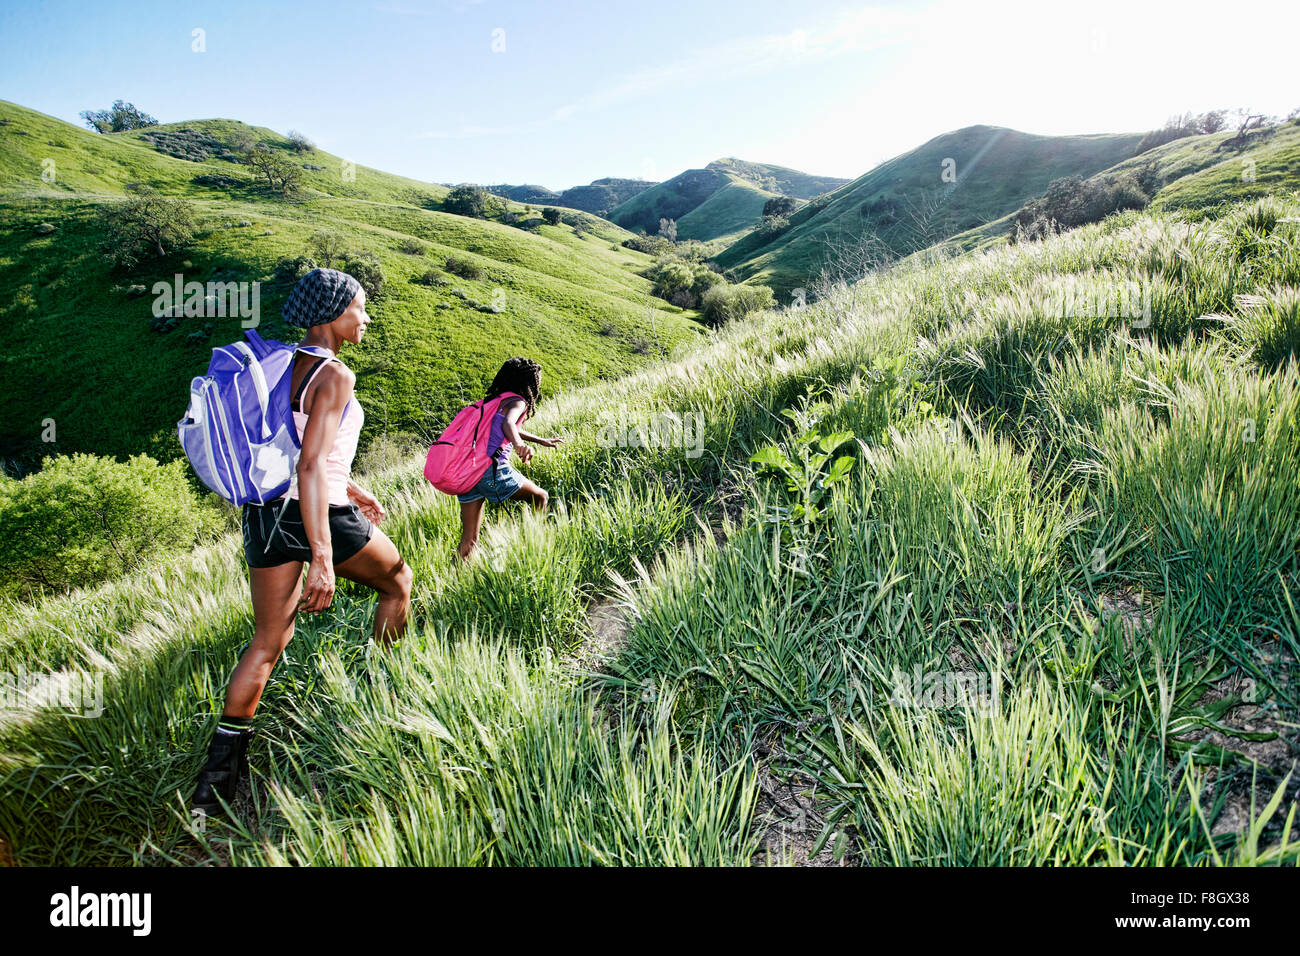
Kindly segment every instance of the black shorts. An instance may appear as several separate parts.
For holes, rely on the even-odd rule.
[[[248,504],[243,505],[242,526],[245,556],[250,567],[257,568],[271,567],[294,561],[310,562],[312,555],[303,523],[299,499],[289,499],[277,528],[276,521],[285,502],[281,497],[264,505]],[[374,527],[355,503],[329,506],[329,523],[334,566],[339,565],[361,551],[373,535]]]

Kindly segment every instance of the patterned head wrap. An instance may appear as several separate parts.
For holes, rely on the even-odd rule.
[[[360,283],[350,275],[337,270],[326,268],[317,268],[303,276],[295,286],[282,309],[282,316],[288,324],[304,328],[332,322],[344,312],[361,289]]]

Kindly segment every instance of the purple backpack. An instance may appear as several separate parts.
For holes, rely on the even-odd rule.
[[[285,494],[290,484],[301,446],[290,407],[291,366],[297,350],[329,358],[328,350],[264,340],[251,328],[245,332],[246,340],[214,349],[206,376],[192,379],[187,416],[178,423],[178,437],[188,459],[204,485],[232,504],[264,504]]]

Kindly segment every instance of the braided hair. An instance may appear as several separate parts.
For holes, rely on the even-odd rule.
[[[537,402],[540,400],[540,386],[542,367],[537,361],[523,357],[514,357],[505,362],[494,378],[485,397],[490,399],[505,392],[513,392],[523,397],[526,401],[528,414],[533,416]]]

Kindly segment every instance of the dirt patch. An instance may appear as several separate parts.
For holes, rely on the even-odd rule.
[[[772,761],[790,757],[776,738],[770,738],[756,744],[758,795],[754,809],[753,826],[761,835],[758,848],[750,862],[755,866],[804,866],[827,867],[857,865],[851,837],[836,860],[836,835],[831,835],[817,852],[813,852],[825,828],[825,821],[816,808],[818,780],[800,770],[773,766]]]
[[[1119,618],[1124,633],[1128,636],[1150,627],[1154,617],[1155,607],[1148,598],[1142,594],[1124,590],[1108,594],[1103,594],[1100,598],[1100,617],[1102,622],[1115,615]]]
[[[751,499],[749,487],[736,480],[735,476],[729,475],[722,478],[714,489],[712,494],[700,511],[701,515],[714,530],[717,537],[724,538],[721,529],[724,524],[738,525],[743,518],[747,502]]]
[[[754,824],[762,833],[759,848],[750,863],[756,866],[796,866],[829,867],[850,865],[847,852],[837,861],[834,856],[834,839],[828,839],[815,855],[813,850],[823,830],[824,821],[815,808],[817,781],[811,776],[795,771],[778,775],[764,765],[758,773],[759,795],[755,805]]]
[[[603,672],[610,661],[617,657],[630,627],[633,613],[626,600],[612,597],[604,597],[595,601],[587,608],[586,615],[590,636],[573,654],[571,661],[574,668],[581,671],[597,673]]]
[[[1295,722],[1281,716],[1277,703],[1265,700],[1263,690],[1250,678],[1235,672],[1209,687],[1196,706],[1198,710],[1232,697],[1242,698],[1242,702],[1224,713],[1216,722],[1225,729],[1200,728],[1178,736],[1179,741],[1203,742],[1237,754],[1256,765],[1257,773],[1239,767],[1211,768],[1206,777],[1215,787],[1226,786],[1223,805],[1210,830],[1213,836],[1244,834],[1288,773],[1292,774],[1280,805],[1263,832],[1260,846],[1267,847],[1280,841],[1283,823],[1292,805],[1300,799],[1300,743]],[[1248,739],[1236,734],[1269,735],[1269,740]]]
[[[1264,691],[1252,679],[1239,674],[1231,674],[1211,686],[1197,703],[1197,709],[1210,706],[1229,697],[1240,697],[1242,702],[1225,713],[1217,722],[1226,728],[1250,735],[1264,734],[1275,735],[1266,740],[1253,740],[1224,731],[1206,728],[1182,735],[1179,739],[1206,742],[1240,754],[1269,772],[1282,776],[1295,767],[1300,756],[1300,743],[1294,722],[1282,719],[1276,704],[1263,699]]]

